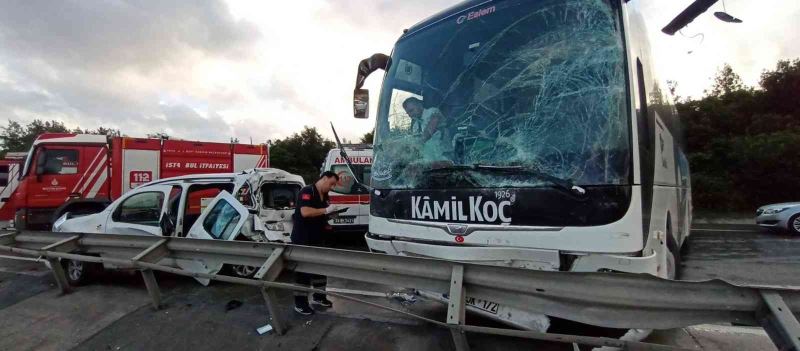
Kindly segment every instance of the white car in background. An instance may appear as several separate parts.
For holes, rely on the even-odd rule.
[[[289,242],[296,199],[300,189],[305,185],[302,177],[277,169],[253,169],[237,173],[209,174],[193,175],[162,179],[142,185],[122,196],[99,213],[73,218],[67,212],[53,224],[53,232],[98,233],[166,236],[221,240],[247,240],[259,242],[274,241]],[[63,260],[70,284],[79,284],[85,281],[90,270],[89,264],[70,260]],[[176,260],[170,263],[188,270],[214,274],[223,269],[223,262],[204,262],[200,268],[197,261]],[[254,274],[257,267],[231,265],[233,275],[248,277]],[[203,285],[208,284],[208,280],[198,279]],[[116,268],[109,264],[104,264],[104,268]]]
[[[756,213],[757,215],[756,222],[760,227],[768,229],[774,229],[783,231],[787,231],[792,234],[800,234],[800,202],[789,202],[763,206],[757,209]]]

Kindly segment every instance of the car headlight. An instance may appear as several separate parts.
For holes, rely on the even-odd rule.
[[[790,207],[783,207],[781,208],[773,208],[767,209],[762,213],[768,215],[779,213],[789,208]]]
[[[266,229],[272,231],[284,231],[284,224],[281,222],[277,222],[279,223],[270,223],[266,224]]]
[[[61,216],[53,223],[52,227],[52,231],[55,232],[59,232],[61,231],[61,227],[63,224],[67,219],[68,213],[66,213]]]

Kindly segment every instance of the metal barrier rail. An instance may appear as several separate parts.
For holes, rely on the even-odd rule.
[[[0,235],[0,250],[49,260],[59,287],[66,293],[70,289],[58,260],[65,259],[108,264],[140,270],[155,308],[160,308],[161,295],[153,271],[158,271],[260,287],[277,333],[282,335],[286,329],[277,308],[274,288],[318,292],[403,313],[450,329],[457,349],[468,349],[464,332],[476,332],[600,346],[611,346],[634,350],[675,349],[666,346],[604,338],[564,335],[464,325],[465,295],[540,312],[552,316],[599,326],[621,328],[665,329],[714,322],[760,323],[780,350],[800,350],[800,324],[790,310],[800,308],[800,290],[782,287],[736,286],[719,280],[700,282],[669,281],[646,275],[599,273],[548,272],[414,257],[405,257],[335,249],[268,243],[205,240],[165,237],[74,233],[20,232]],[[366,282],[393,285],[449,294],[447,322],[436,321],[343,295],[274,281],[284,269]],[[210,259],[259,267],[255,280],[192,272],[164,265],[172,259]]]

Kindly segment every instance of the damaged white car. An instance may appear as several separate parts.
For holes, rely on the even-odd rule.
[[[52,231],[61,232],[96,233],[167,236],[222,240],[247,240],[259,242],[274,241],[289,242],[292,225],[292,217],[298,192],[305,185],[302,177],[277,169],[254,169],[236,173],[192,175],[163,179],[142,185],[116,200],[100,213],[73,218],[67,212],[54,223]],[[75,285],[83,283],[96,267],[83,262],[62,260],[70,283]],[[218,272],[226,265],[176,260],[175,265],[192,270],[200,270],[213,274]],[[230,265],[231,274],[242,277],[251,277],[258,267]],[[117,268],[105,263],[103,268]],[[208,284],[207,280],[197,279],[204,284]]]

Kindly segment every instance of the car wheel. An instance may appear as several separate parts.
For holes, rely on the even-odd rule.
[[[800,234],[800,213],[798,213],[791,217],[788,221],[788,229],[790,233],[795,234]]]
[[[253,278],[259,267],[243,265],[230,265],[230,269],[234,276],[242,278]]]
[[[65,270],[65,274],[68,282],[70,285],[75,286],[81,285],[87,282],[89,273],[89,267],[88,263],[83,262],[79,261],[69,260],[62,260],[62,264]]]

